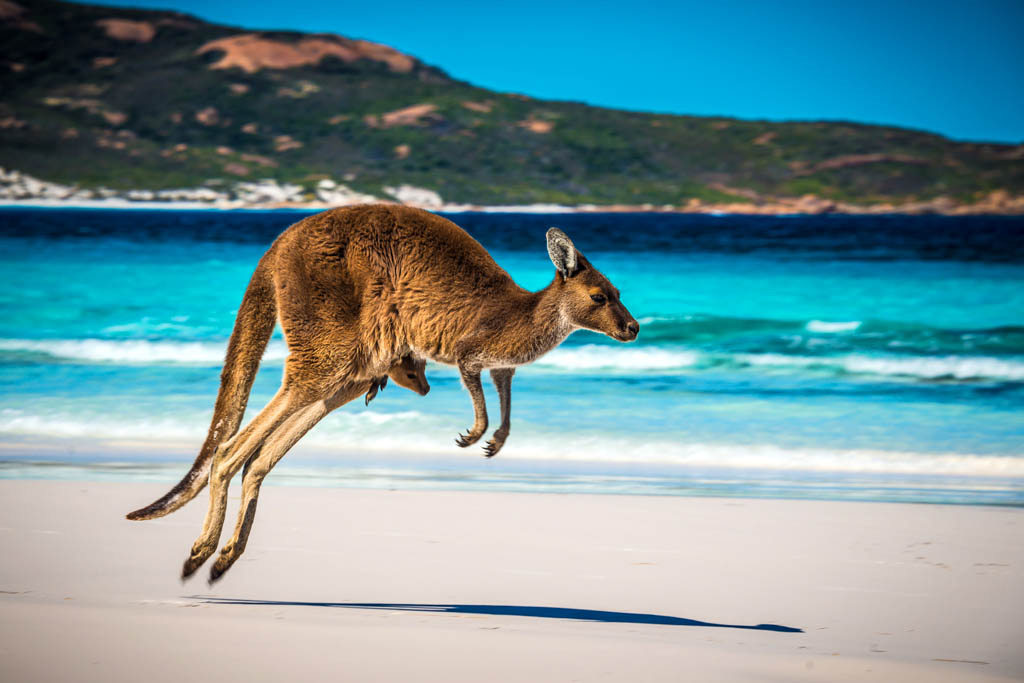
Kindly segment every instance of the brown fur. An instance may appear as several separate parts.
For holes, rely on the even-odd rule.
[[[581,255],[560,230],[548,231],[548,251],[557,271],[551,284],[536,293],[521,289],[480,244],[455,224],[429,212],[401,206],[367,205],[332,210],[303,219],[281,234],[260,261],[241,304],[230,342],[209,434],[189,474],[163,498],[128,515],[129,519],[148,519],[168,514],[195,496],[209,480],[210,504],[202,531],[184,565],[183,578],[193,574],[214,552],[223,527],[228,482],[244,465],[242,505],[235,531],[211,570],[211,581],[218,579],[244,551],[262,480],[292,445],[330,411],[359,396],[376,391],[378,379],[402,369],[402,363],[428,359],[457,366],[474,403],[474,425],[456,441],[465,447],[479,440],[488,426],[480,373],[488,368],[499,393],[502,423],[484,450],[489,458],[501,449],[509,433],[511,379],[517,366],[532,362],[564,340],[576,328],[596,330],[624,342],[636,338],[639,326],[619,300],[619,291]],[[281,388],[267,406],[239,433],[238,428],[260,358],[277,319],[282,325],[289,350]]]

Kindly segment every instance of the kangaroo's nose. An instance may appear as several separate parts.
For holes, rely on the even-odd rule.
[[[635,339],[638,335],[639,329],[639,325],[636,321],[632,321],[626,325],[627,331],[631,337]]]

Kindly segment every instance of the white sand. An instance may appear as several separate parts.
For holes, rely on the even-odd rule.
[[[247,553],[217,585],[207,587],[205,570],[183,587],[177,571],[199,529],[207,496],[163,520],[128,523],[122,515],[162,494],[166,485],[0,481],[0,681],[292,681],[733,681],[971,681],[1024,679],[1024,510],[979,507],[608,496],[376,491],[265,487]],[[777,624],[802,633],[740,627]]]

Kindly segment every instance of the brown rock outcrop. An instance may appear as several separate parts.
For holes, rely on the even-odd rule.
[[[493,108],[493,102],[487,101],[482,102],[470,101],[464,101],[460,104],[465,108],[480,113],[490,113]]]
[[[281,135],[274,138],[274,147],[276,152],[282,152],[303,147],[303,143],[294,139],[288,135]]]
[[[145,43],[150,41],[156,35],[156,28],[151,22],[109,18],[94,22],[103,29],[109,37],[119,40]]]
[[[264,37],[258,34],[249,33],[232,36],[208,42],[196,50],[197,56],[213,51],[224,52],[219,60],[210,65],[211,69],[239,68],[248,73],[253,73],[262,69],[284,69],[317,64],[326,56],[334,56],[348,63],[361,59],[368,59],[384,63],[394,72],[406,73],[411,71],[415,65],[414,59],[390,47],[362,40],[352,40],[332,35],[304,38],[294,43],[289,43]]]
[[[370,115],[363,117],[368,126],[388,128],[395,126],[413,126],[422,124],[429,120],[436,120],[440,118],[436,113],[437,105],[426,103],[411,106],[376,116]]]
[[[825,170],[832,170],[847,167],[879,163],[928,164],[928,160],[901,154],[868,153],[870,154],[844,155],[825,160],[807,168],[796,171],[795,175],[805,175]]]
[[[28,127],[29,123],[14,116],[8,116],[0,118],[0,129],[22,129]]]
[[[266,167],[273,168],[278,166],[277,162],[276,162],[266,156],[254,154],[244,153],[240,156],[242,160],[250,163],[254,163]]]
[[[212,126],[217,124],[219,120],[219,114],[216,108],[209,106],[195,113],[194,117],[196,121],[205,126]]]
[[[128,117],[125,113],[109,110],[103,110],[102,115],[108,124],[115,126],[121,126],[126,122]]]
[[[6,20],[18,18],[25,13],[25,8],[18,4],[9,0],[0,0],[0,20]]]
[[[35,22],[27,19],[22,16],[27,12],[24,7],[10,0],[0,0],[0,20],[11,23],[15,27],[22,30],[27,30],[39,33],[44,33],[42,27]]]
[[[529,118],[518,122],[518,126],[537,134],[549,134],[553,129],[555,124],[551,121],[541,120],[532,118]]]

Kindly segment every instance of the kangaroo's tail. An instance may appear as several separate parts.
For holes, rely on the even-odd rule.
[[[273,284],[265,263],[261,261],[252,278],[241,303],[228,347],[219,390],[209,431],[198,455],[187,474],[165,495],[151,504],[127,514],[128,520],[145,520],[164,516],[180,508],[196,496],[207,484],[214,454],[219,445],[231,438],[238,430],[245,411],[250,391],[262,356],[274,328],[277,315]]]

